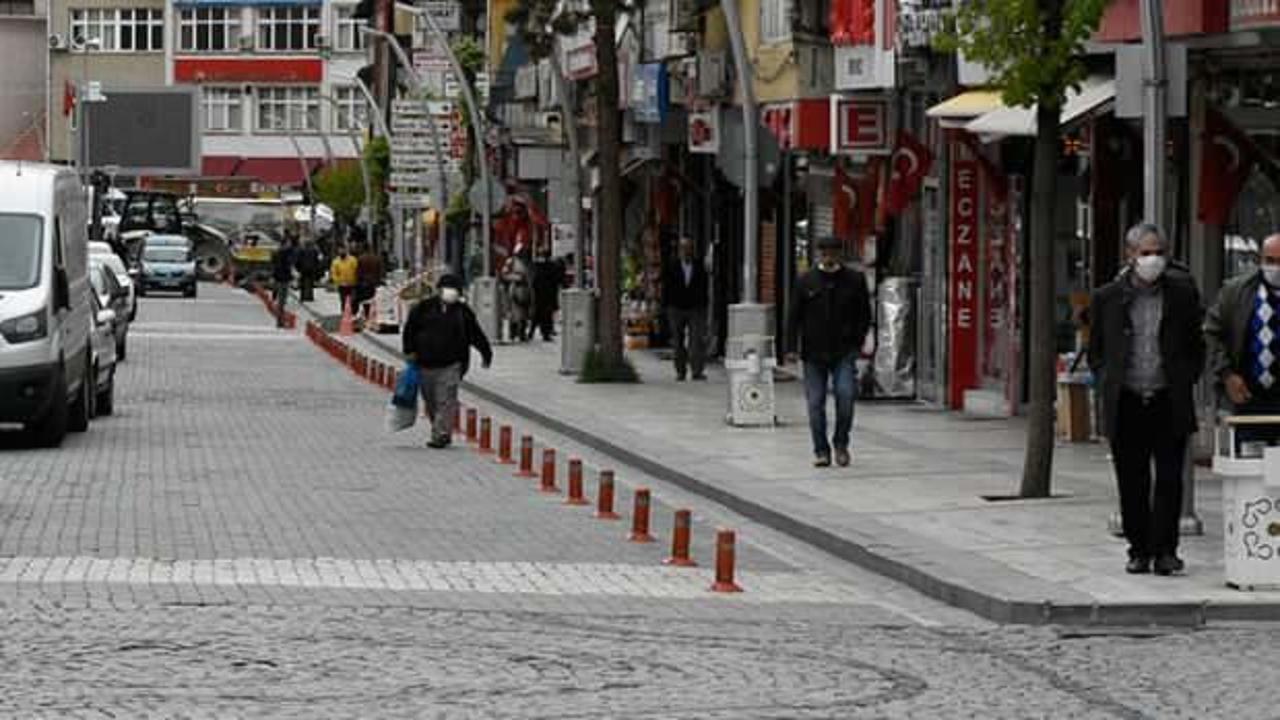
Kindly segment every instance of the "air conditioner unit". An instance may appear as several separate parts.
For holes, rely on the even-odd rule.
[[[239,37],[238,42],[239,49],[242,51],[250,51],[254,49],[255,43],[254,37],[251,35],[244,35]]]
[[[55,33],[48,36],[49,50],[59,51],[68,50],[69,44],[65,35]]]
[[[314,38],[313,42],[315,49],[326,49],[330,47],[330,38],[324,34],[317,34]]]

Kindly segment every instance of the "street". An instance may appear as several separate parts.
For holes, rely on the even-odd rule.
[[[245,292],[206,284],[197,299],[144,299],[117,382],[116,412],[54,450],[28,449],[11,432],[0,437],[0,595],[9,620],[0,649],[4,668],[0,715],[12,717],[869,718],[1198,718],[1277,717],[1280,627],[1219,624],[1196,630],[998,626],[693,499],[695,568],[667,567],[671,511],[686,499],[658,481],[619,470],[620,521],[601,521],[460,443],[445,451],[428,450],[422,426],[391,436],[382,428],[386,393],[354,377],[295,331],[278,331],[259,301]],[[711,593],[711,537],[720,525],[737,529],[740,596]],[[632,487],[653,488],[656,544],[626,542]]]

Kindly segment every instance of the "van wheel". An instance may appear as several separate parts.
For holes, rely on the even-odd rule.
[[[68,419],[68,406],[66,400],[66,380],[65,369],[60,367],[54,385],[49,409],[45,416],[35,423],[28,425],[27,429],[39,446],[50,448],[56,448],[61,445],[67,433]]]
[[[93,366],[86,364],[85,372],[76,399],[69,408],[68,429],[72,432],[83,432],[88,429],[90,420],[93,414],[93,403],[95,399],[93,373]]]
[[[111,378],[105,388],[99,391],[96,396],[96,415],[102,417],[114,415],[114,368],[111,374]]]

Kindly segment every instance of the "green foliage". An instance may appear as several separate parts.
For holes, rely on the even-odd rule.
[[[369,165],[369,170],[376,211],[381,215],[387,211],[388,200],[385,191],[390,176],[390,151],[388,139],[381,137],[376,137],[366,143],[364,152]]]
[[[474,78],[475,74],[483,69],[485,60],[485,49],[476,38],[468,35],[462,35],[452,43],[452,49],[465,74],[470,78]]]
[[[1062,107],[1067,89],[1077,86],[1086,77],[1087,69],[1083,61],[1084,45],[1095,33],[1108,0],[968,0],[953,16],[950,28],[934,43],[942,51],[962,51],[969,60],[984,64],[993,77],[993,85],[1001,89],[1006,105],[1028,107],[1036,103],[1048,107]]]
[[[313,183],[317,199],[331,208],[339,220],[345,224],[354,224],[359,217],[364,200],[364,192],[362,171],[358,163],[348,162],[329,166],[319,173]]]
[[[610,362],[606,355],[600,348],[596,347],[586,353],[578,382],[583,383],[640,383],[640,378],[632,363],[625,356],[616,362]]]
[[[469,223],[472,212],[468,193],[463,189],[453,195],[451,199],[445,215],[447,225],[464,227]]]

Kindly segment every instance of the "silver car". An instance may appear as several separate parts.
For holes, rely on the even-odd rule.
[[[108,416],[114,414],[114,381],[117,359],[114,329],[116,314],[112,309],[103,307],[95,293],[91,293],[92,315],[90,331],[90,341],[94,387],[93,402],[90,414],[95,417]]]

